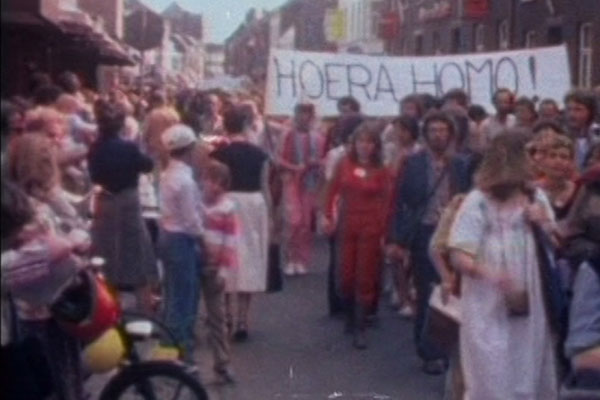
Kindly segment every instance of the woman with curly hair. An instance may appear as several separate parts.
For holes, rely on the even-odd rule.
[[[535,183],[545,192],[549,199],[556,215],[556,219],[560,220],[566,217],[574,199],[577,186],[575,180],[576,167],[574,158],[575,154],[573,141],[569,138],[563,135],[553,135],[543,148],[545,155],[541,162],[541,166],[544,176]]]
[[[50,224],[57,228],[64,234],[70,234],[74,229],[79,232],[85,228],[85,224],[71,202],[70,198],[61,186],[61,179],[57,152],[50,139],[39,133],[31,132],[13,139],[9,151],[8,176],[34,201],[38,209],[44,208],[42,214],[56,221]]]
[[[544,302],[544,289],[534,234],[534,226],[549,234],[554,231],[555,226],[552,208],[545,194],[539,189],[531,189],[532,174],[523,136],[517,132],[506,132],[494,138],[476,175],[476,188],[468,194],[459,210],[450,232],[449,245],[452,263],[461,274],[461,314],[460,352],[465,380],[465,399],[557,399],[557,380],[556,365],[550,321]]]
[[[49,139],[42,134],[28,133],[14,139],[10,148],[8,176],[28,197],[34,212],[34,220],[20,231],[17,246],[8,254],[3,254],[2,267],[3,281],[14,296],[19,326],[24,337],[36,337],[42,344],[43,350],[52,369],[53,385],[60,399],[80,400],[83,396],[82,373],[79,360],[79,344],[74,338],[63,332],[51,316],[47,307],[76,271],[76,264],[71,255],[73,251],[84,250],[89,246],[89,238],[75,210],[64,197],[60,182],[58,165],[55,151]],[[32,262],[46,266],[46,272],[41,277],[37,274],[31,274]]]
[[[81,164],[87,154],[88,149],[87,145],[75,142],[69,134],[69,129],[67,119],[65,115],[53,108],[49,107],[36,107],[25,114],[25,132],[38,132],[50,139],[57,152],[57,158],[61,171],[61,177],[63,181],[63,185],[70,191],[82,194],[86,192],[89,188],[89,182],[84,169]]]

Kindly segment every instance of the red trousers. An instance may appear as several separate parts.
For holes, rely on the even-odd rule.
[[[383,235],[383,228],[378,224],[373,224],[372,218],[369,222],[369,216],[362,216],[347,217],[341,224],[339,233],[338,252],[340,263],[340,286],[342,298],[347,301],[353,301],[369,310],[375,309],[380,289],[381,272],[383,257],[382,241]]]
[[[312,219],[315,206],[315,199],[316,195],[310,191],[300,188],[296,183],[288,183],[284,189],[284,217],[286,224],[285,242],[286,262],[297,263],[303,264],[307,268],[310,263],[314,236],[311,227]]]

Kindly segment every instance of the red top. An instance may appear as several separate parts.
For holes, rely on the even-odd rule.
[[[340,163],[331,184],[326,200],[326,215],[330,220],[333,214],[335,199],[339,195],[342,203],[340,221],[361,219],[361,224],[366,224],[377,229],[384,230],[389,214],[392,190],[392,173],[385,167],[366,167],[358,164],[345,157]]]

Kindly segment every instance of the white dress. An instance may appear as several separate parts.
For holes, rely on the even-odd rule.
[[[268,248],[269,244],[268,209],[262,192],[245,193],[241,192],[228,192],[235,205],[239,224],[238,255],[240,264],[238,268],[234,268],[228,271],[226,280],[227,292],[244,292],[248,293],[265,292],[267,287]]]
[[[501,204],[491,200],[479,190],[474,190],[465,199],[452,226],[449,242],[450,247],[462,250],[475,256],[479,267],[487,268],[495,272],[507,271],[516,282],[528,289],[530,304],[530,314],[526,317],[509,317],[503,296],[499,289],[487,281],[462,277],[461,304],[462,321],[460,337],[460,347],[466,387],[465,400],[551,400],[557,398],[557,382],[552,339],[544,307],[534,238],[529,225],[524,216],[524,203]],[[538,190],[534,196],[552,213],[550,205],[544,194]]]

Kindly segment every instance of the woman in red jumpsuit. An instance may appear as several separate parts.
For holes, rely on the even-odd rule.
[[[341,160],[325,196],[325,228],[333,232],[333,216],[336,197],[340,199],[338,238],[338,251],[340,263],[340,284],[341,294],[347,308],[347,331],[354,330],[354,347],[361,349],[366,348],[366,338],[365,334],[366,322],[365,316],[374,308],[379,294],[383,249],[382,244],[385,232],[392,190],[392,175],[382,162],[381,124],[366,122],[359,126],[353,136],[348,156]]]

